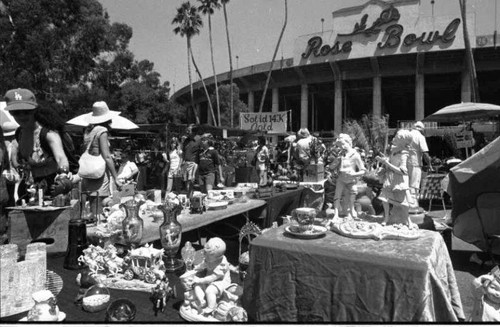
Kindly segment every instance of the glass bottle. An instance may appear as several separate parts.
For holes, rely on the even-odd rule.
[[[190,241],[187,241],[184,246],[181,250],[181,255],[184,261],[186,266],[186,270],[192,270],[195,257],[195,252],[196,252]]]
[[[120,208],[125,209],[126,216],[122,223],[124,240],[125,240],[126,244],[132,248],[137,248],[141,243],[142,238],[143,234],[144,222],[139,216],[139,208],[145,201],[136,202],[135,200],[130,200],[126,202],[121,204],[120,203]]]
[[[84,263],[78,260],[81,255],[83,255],[83,252],[88,246],[86,228],[86,222],[82,219],[72,219],[69,221],[68,232],[68,245],[64,261],[63,268],[70,270],[75,270],[80,269],[85,267]]]
[[[173,272],[179,269],[184,265],[183,261],[176,258],[176,255],[179,249],[181,241],[182,226],[177,220],[177,216],[179,212],[178,208],[165,205],[161,205],[157,207],[163,212],[164,220],[162,224],[159,228],[161,244],[165,251],[166,258],[165,263],[166,272]]]

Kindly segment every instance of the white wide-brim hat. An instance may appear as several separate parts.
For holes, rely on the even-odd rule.
[[[89,124],[97,124],[105,122],[110,120],[114,118],[115,117],[120,115],[120,112],[116,111],[111,111],[107,105],[105,101],[94,102],[92,109],[92,113],[91,114],[90,112],[86,118]]]
[[[12,121],[6,121],[8,122],[4,122],[1,126],[2,126],[3,134],[6,137],[11,136],[15,134],[16,130],[19,126],[20,125]]]

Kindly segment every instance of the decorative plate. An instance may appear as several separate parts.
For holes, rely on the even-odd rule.
[[[64,312],[60,311],[59,310],[58,321],[59,322],[64,321],[66,317],[66,314]],[[19,320],[21,322],[28,322],[27,317],[25,317]],[[41,322],[36,322],[39,323],[43,323]]]
[[[312,230],[303,232],[299,231],[297,227],[292,225],[293,226],[287,226],[285,227],[285,231],[289,234],[294,236],[295,237],[305,239],[312,239],[321,237],[325,235],[328,230],[327,228],[323,226],[313,225],[313,226]]]
[[[52,271],[48,270],[46,272],[46,281],[45,285],[46,289],[51,291],[56,298],[58,294],[59,294],[63,287],[63,281],[61,277],[56,273]]]

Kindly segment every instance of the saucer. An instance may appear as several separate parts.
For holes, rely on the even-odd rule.
[[[64,321],[66,317],[66,314],[64,312],[60,311],[59,310],[58,321],[59,322]],[[19,320],[21,322],[28,322],[27,317],[25,317]],[[43,323],[42,321],[38,321],[38,323]]]
[[[328,230],[326,227],[317,225],[313,225],[312,230],[303,232],[299,231],[295,226],[286,226],[285,229],[286,233],[293,235],[295,237],[305,239],[312,239],[321,237],[325,235]]]

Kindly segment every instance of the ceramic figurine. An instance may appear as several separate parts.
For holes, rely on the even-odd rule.
[[[216,319],[222,321],[228,321],[228,314],[230,309],[234,307],[238,306],[238,301],[243,292],[242,287],[237,284],[232,284],[227,288],[225,289],[222,296],[220,301],[218,302],[217,307],[213,314]]]
[[[157,317],[158,311],[164,312],[166,304],[170,297],[172,290],[169,285],[169,281],[167,277],[165,277],[161,280],[156,280],[156,286],[152,289],[152,293],[150,298],[154,305],[155,316]]]
[[[184,298],[183,307],[188,308],[192,307],[196,309],[202,309],[197,307],[196,304],[196,298],[195,296],[193,287],[194,287],[193,281],[196,274],[196,271],[192,270],[188,270],[184,274],[180,276],[180,280],[182,285],[184,289]],[[199,310],[200,312],[201,314],[201,310]]]
[[[341,208],[341,202],[345,203],[351,218],[356,218],[357,216],[354,205],[356,193],[356,185],[359,178],[365,174],[366,170],[360,155],[357,150],[353,148],[351,136],[341,133],[338,138],[337,141],[342,149],[343,153],[340,159],[338,170],[338,176],[336,182],[334,205],[335,211],[334,219],[338,219]]]
[[[244,308],[237,306],[232,308],[231,308],[228,313],[227,319],[231,322],[247,322],[248,320],[248,316],[246,311]]]
[[[51,321],[58,321],[59,317],[59,310],[56,299],[50,290],[44,290],[33,293],[32,297],[36,304],[28,311],[27,321],[42,321],[46,322]]]
[[[477,298],[472,315],[470,320],[473,322],[500,322],[500,268],[497,266],[488,274],[480,276],[473,281],[473,284],[478,291]]]
[[[409,209],[411,200],[408,175],[407,162],[409,154],[409,147],[412,140],[411,132],[404,130],[399,130],[393,138],[391,148],[391,152],[389,157],[377,156],[376,160],[382,164],[385,169],[383,181],[383,187],[379,199],[382,201],[384,209],[384,217],[383,226],[389,223],[396,224],[404,224],[411,228],[418,228],[411,221],[409,217]]]

